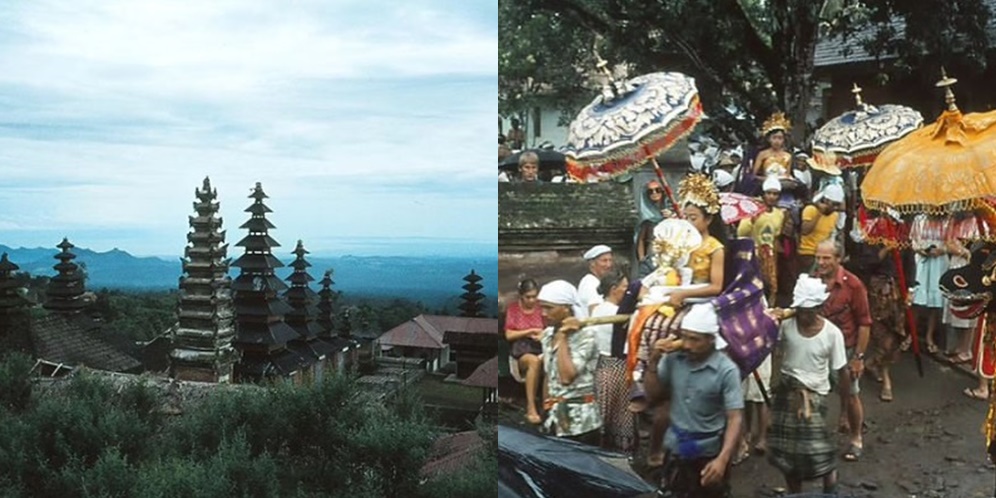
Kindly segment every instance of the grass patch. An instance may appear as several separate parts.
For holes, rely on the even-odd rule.
[[[425,375],[417,385],[418,392],[425,403],[430,405],[451,406],[457,408],[474,410],[480,407],[483,399],[482,389],[474,387],[464,386],[458,383],[444,382],[440,376]]]

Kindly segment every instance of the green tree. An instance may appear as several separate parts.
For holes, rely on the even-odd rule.
[[[802,123],[813,87],[812,75],[816,42],[820,36],[851,36],[861,29],[873,29],[877,36],[867,45],[876,55],[899,54],[901,70],[910,72],[926,63],[938,64],[926,56],[956,57],[975,71],[984,68],[987,43],[985,27],[991,14],[983,0],[927,0],[921,1],[879,0],[678,0],[658,3],[629,0],[499,0],[499,111],[506,114],[519,113],[540,102],[557,106],[569,117],[596,94],[585,74],[595,67],[594,48],[609,62],[629,64],[630,75],[666,70],[679,71],[695,77],[706,112],[729,130],[751,137],[759,121],[775,110],[787,112],[795,123]],[[744,123],[735,116],[742,109],[755,119]],[[896,31],[895,20],[906,24],[903,36]]]
[[[490,480],[459,476],[461,494],[434,493],[436,485],[423,485],[420,470],[429,456],[429,448],[437,434],[414,392],[403,392],[385,402],[372,402],[351,378],[332,375],[320,383],[305,387],[282,385],[267,389],[256,386],[222,387],[185,405],[183,415],[169,418],[162,413],[160,392],[137,379],[109,381],[102,377],[82,372],[72,379],[41,389],[34,387],[21,407],[0,405],[0,496],[87,496],[156,497],[179,496],[205,497],[226,496],[266,497],[275,496],[388,497],[482,496],[493,491],[497,466],[488,468]],[[0,361],[1,387],[29,385],[27,371],[19,358]]]

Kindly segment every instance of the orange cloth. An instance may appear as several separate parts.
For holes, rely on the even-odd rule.
[[[637,315],[633,321],[628,334],[628,351],[626,369],[627,386],[633,382],[632,376],[638,361],[637,352],[639,348],[643,330],[647,320],[655,314],[659,307],[655,305],[640,307],[637,311]]]

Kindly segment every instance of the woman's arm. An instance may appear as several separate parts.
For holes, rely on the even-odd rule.
[[[507,341],[512,342],[527,338],[538,339],[538,334],[542,332],[543,328],[532,328],[523,330],[505,329],[505,336]]]
[[[754,175],[760,176],[761,175],[760,171],[763,161],[767,158],[770,153],[769,149],[765,149],[756,156],[754,164],[752,170]]]
[[[720,248],[712,253],[710,264],[710,284],[704,287],[695,289],[677,291],[670,294],[670,303],[676,306],[680,306],[684,304],[684,300],[688,298],[711,297],[719,295],[723,291],[725,255],[725,248]]]
[[[646,241],[650,231],[651,231],[650,224],[645,222],[641,227],[638,235],[637,244],[637,261],[640,262],[644,260],[646,256]]]

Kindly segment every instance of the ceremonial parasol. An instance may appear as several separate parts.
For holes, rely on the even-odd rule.
[[[935,86],[945,89],[946,109],[934,123],[914,131],[889,146],[878,155],[861,185],[862,196],[866,205],[872,209],[883,210],[891,208],[902,213],[920,213],[947,215],[987,207],[986,198],[996,195],[996,112],[963,114],[957,108],[951,86],[958,81],[947,76],[942,67],[942,78]],[[913,347],[921,377],[922,369],[918,342],[911,310],[907,309]],[[899,285],[905,299],[907,287],[898,251],[894,251],[894,258],[899,269]]]
[[[568,174],[580,182],[599,181],[617,176],[641,165],[667,150],[690,132],[700,120],[703,114],[694,79],[680,73],[672,72],[651,73],[620,82],[614,80],[603,59],[598,64],[605,76],[602,93],[580,112],[570,125],[566,145],[561,149],[568,158]],[[653,161],[658,177],[673,202],[673,195],[658,165]]]
[[[923,213],[942,215],[984,207],[986,198],[996,196],[996,112],[962,114],[955,104],[955,98],[949,87],[958,81],[943,74],[943,78],[936,86],[946,88],[945,100],[948,106],[935,123],[916,130],[888,147],[877,157],[860,188],[866,205],[874,209],[893,208],[903,213]]]
[[[751,218],[761,213],[765,210],[765,205],[760,199],[739,193],[724,193],[719,193],[720,205],[720,213],[723,223],[728,224],[736,223],[744,219]]]
[[[828,154],[834,154],[842,168],[870,166],[881,151],[890,144],[902,138],[920,127],[924,121],[920,113],[908,107],[896,105],[873,106],[863,102],[860,93],[862,89],[855,84],[852,91],[855,95],[856,108],[830,120],[815,132],[812,139],[812,150],[816,158]]]

